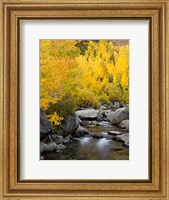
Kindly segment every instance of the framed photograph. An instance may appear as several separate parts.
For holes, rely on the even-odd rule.
[[[134,2],[132,0],[120,1],[68,1],[18,1],[1,1],[1,58],[1,110],[0,159],[1,199],[71,199],[139,199],[160,199],[169,200],[168,188],[169,180],[169,163],[168,106],[169,100],[168,83],[169,79],[168,52],[169,39],[168,34],[168,21],[169,1],[150,1],[150,0]]]

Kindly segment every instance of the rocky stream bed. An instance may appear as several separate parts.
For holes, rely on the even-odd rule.
[[[90,108],[77,110],[74,115],[70,115],[65,118],[60,126],[58,130],[54,130],[52,124],[48,120],[43,110],[40,110],[40,130],[41,128],[40,137],[40,159],[43,160],[129,160],[129,110],[127,106],[124,106],[113,111],[106,106],[103,106],[96,110],[97,109]]]

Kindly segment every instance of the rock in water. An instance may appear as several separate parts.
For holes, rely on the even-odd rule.
[[[60,127],[62,131],[61,132],[63,133],[61,133],[63,137],[65,137],[70,134],[74,132],[79,126],[79,118],[75,115],[71,115],[67,116],[64,120],[62,120]]]
[[[117,125],[123,121],[124,120],[129,119],[129,115],[128,108],[126,107],[122,107],[124,108],[120,108],[116,110],[116,111],[109,114],[108,118],[113,125]]]
[[[123,120],[119,125],[119,127],[125,129],[127,131],[129,131],[129,120]]]
[[[83,126],[89,126],[89,122],[91,121],[88,120],[81,120],[80,125]]]
[[[40,109],[40,135],[41,139],[42,139],[47,136],[49,132],[51,132],[53,128],[53,124],[49,121],[44,111],[45,110]]]
[[[76,131],[75,132],[76,137],[77,135],[81,137],[82,136],[88,135],[92,133],[85,128],[81,126],[80,125]]]
[[[108,134],[111,135],[122,135],[124,133],[117,131],[108,131]]]
[[[74,113],[82,120],[92,120],[97,119],[98,115],[98,111],[93,109],[87,109],[83,110],[79,110]]]

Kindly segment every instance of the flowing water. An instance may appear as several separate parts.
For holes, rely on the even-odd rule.
[[[72,142],[67,145],[67,149],[62,152],[57,153],[55,152],[46,153],[44,156],[45,156],[45,160],[128,160],[129,158],[129,148],[124,146],[122,142],[119,142],[111,139],[114,137],[110,135],[108,135],[108,131],[113,130],[122,131],[122,130],[116,127],[111,125],[107,122],[101,122],[99,126],[93,126],[87,127],[88,130],[94,133],[100,133],[104,137],[99,139],[91,137],[73,138]]]

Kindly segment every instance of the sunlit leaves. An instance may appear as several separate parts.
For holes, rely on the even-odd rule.
[[[69,40],[42,40],[40,43],[40,106],[47,111],[51,105],[56,104],[55,109],[49,116],[50,120],[54,122],[55,126],[59,124],[65,114],[70,112],[65,111],[65,106],[68,111],[70,106],[71,112],[78,107],[99,106],[102,102],[109,103],[112,101],[117,100],[123,103],[128,103],[129,99],[129,50],[128,45],[122,46],[114,46],[112,41],[101,40],[97,41]],[[66,102],[71,105],[66,106]]]
[[[63,117],[59,117],[55,111],[53,114],[48,115],[49,119],[52,123],[54,123],[55,126],[60,124],[61,120],[63,120]]]

